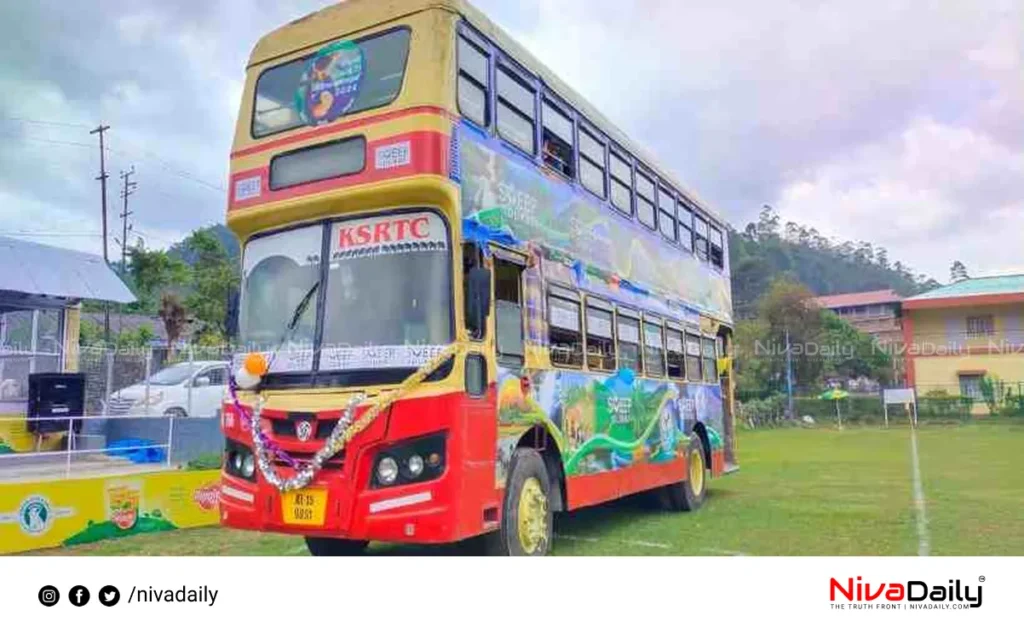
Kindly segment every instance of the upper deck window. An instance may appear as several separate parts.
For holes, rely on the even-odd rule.
[[[543,137],[542,158],[546,164],[568,178],[573,178],[573,121],[557,106],[545,98],[542,104]]]
[[[652,180],[642,173],[638,171],[636,176],[637,210],[637,217],[642,224],[652,229],[656,229],[656,216],[654,203],[655,195],[655,186]]]
[[[605,178],[606,164],[604,143],[596,138],[581,126],[579,134],[580,181],[589,191],[602,198],[606,196]]]
[[[534,89],[525,85],[509,71],[499,66],[497,74],[497,90],[498,94],[497,115],[497,129],[500,136],[531,155],[535,153],[534,122],[536,118],[535,93]]]
[[[677,228],[675,204],[673,193],[663,188],[659,188],[658,197],[658,201],[660,212],[659,226],[662,233],[665,237],[673,241],[677,241]]]
[[[489,125],[488,96],[490,90],[489,59],[486,53],[464,37],[460,37],[458,41],[458,64],[459,68],[458,83],[458,103],[461,113],[479,125],[485,126]]]
[[[694,247],[697,254],[700,259],[707,261],[709,257],[708,246],[708,224],[706,220],[698,214],[694,214]]]
[[[724,268],[724,251],[723,234],[721,230],[714,226],[710,226],[710,259],[713,265],[720,269]]]
[[[627,215],[632,215],[632,176],[631,167],[627,160],[612,152],[610,156],[611,188],[611,200],[616,209]]]
[[[410,34],[409,28],[401,28],[353,41],[339,41],[322,48],[318,52],[263,71],[256,83],[251,133],[257,138],[307,125],[327,122],[343,116],[387,105],[397,97],[401,89],[408,55]]]
[[[679,241],[681,245],[685,250],[692,251],[693,245],[693,236],[692,232],[693,220],[693,211],[681,200],[677,209],[677,213],[679,230]]]

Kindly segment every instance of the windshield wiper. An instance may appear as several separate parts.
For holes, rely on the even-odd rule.
[[[295,328],[308,307],[311,300],[319,286],[320,282],[318,279],[306,293],[295,309],[287,325],[285,336],[289,335]]]

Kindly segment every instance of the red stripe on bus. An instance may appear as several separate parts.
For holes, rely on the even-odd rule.
[[[270,191],[269,165],[232,174],[230,179],[229,200],[229,211],[323,192],[350,186],[365,184],[420,174],[447,175],[449,136],[435,131],[418,131],[376,140],[367,143],[365,168],[358,173]],[[375,153],[378,148],[403,142],[409,141],[410,163],[401,166],[379,169],[375,167]],[[260,195],[241,201],[235,201],[236,182],[256,176],[260,178]]]
[[[313,128],[303,133],[286,136],[231,152],[231,158],[237,158],[325,136],[339,132],[376,123],[422,114],[433,114],[450,117],[448,111],[443,108],[435,106],[415,106],[392,112],[367,116],[361,118]]]

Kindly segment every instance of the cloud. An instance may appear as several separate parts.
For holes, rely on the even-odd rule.
[[[481,8],[736,226],[742,227],[765,204],[844,239],[870,239],[919,270],[944,279],[950,258],[959,257],[975,270],[1013,265],[1015,249],[984,248],[984,222],[1005,231],[1020,228],[1020,165],[1024,143],[1024,6],[1017,0],[975,2],[911,0],[879,3],[711,0],[618,2],[611,0],[477,0]],[[0,139],[0,189],[5,195],[0,221],[5,224],[41,203],[53,210],[40,230],[61,226],[56,209],[69,218],[98,216],[97,150],[68,143],[95,144],[87,129],[102,120],[110,124],[111,206],[117,204],[117,172],[135,165],[140,191],[132,199],[138,229],[169,239],[223,218],[227,164],[246,58],[259,36],[326,3],[314,1],[211,0],[171,3],[155,0],[110,0],[97,4],[41,0],[0,6]],[[12,123],[11,116],[82,124],[79,128]]]
[[[1012,217],[1022,199],[1018,167],[1024,154],[1024,6],[1012,0],[981,2],[808,3],[791,0],[768,3],[715,1],[622,3],[576,0],[532,0],[525,12],[533,19],[506,25],[540,58],[661,161],[740,228],[766,203],[791,216],[843,237],[883,243],[916,268],[945,279],[949,259],[956,253],[977,268],[1000,266],[1020,255],[992,252],[963,237],[983,230],[978,221],[992,222],[1009,216],[1010,227],[1020,226]],[[500,18],[512,12],[490,3]],[[902,232],[901,241],[890,244],[892,231]],[[950,248],[935,249],[936,240],[944,241]]]

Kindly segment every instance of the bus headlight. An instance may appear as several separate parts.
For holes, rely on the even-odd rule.
[[[253,455],[249,453],[242,461],[240,472],[245,478],[250,479],[253,477],[255,470],[255,461]]]
[[[376,472],[378,481],[385,486],[393,484],[396,480],[398,476],[398,465],[394,458],[390,457],[384,457],[378,462]]]
[[[240,443],[226,438],[223,462],[225,473],[232,476],[237,477],[251,481],[255,481],[255,459],[251,449]]]
[[[413,454],[408,460],[406,464],[409,475],[413,478],[418,478],[424,469],[424,460],[419,454]]]
[[[445,471],[446,432],[431,435],[404,441],[382,448],[377,454],[370,485],[375,488],[429,481],[440,477]]]

